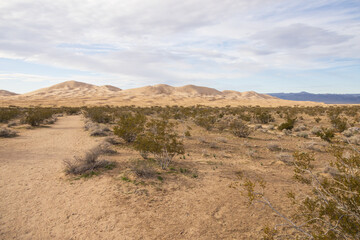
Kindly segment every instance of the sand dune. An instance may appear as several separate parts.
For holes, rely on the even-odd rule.
[[[131,89],[123,90],[110,85],[100,86],[74,81],[68,81],[31,92],[19,95],[0,94],[1,98],[0,106],[16,105],[23,106],[35,105],[50,106],[74,106],[113,105],[117,106],[128,105],[148,106],[157,105],[163,106],[168,105],[178,105],[189,106],[199,104],[213,106],[224,106],[229,105],[233,106],[244,105],[278,106],[283,105],[319,105],[319,103],[303,102],[299,102],[284,100],[265,94],[260,94],[252,91],[248,92],[241,92],[229,90],[221,91],[211,88],[193,85],[189,85],[178,87],[162,84]]]
[[[4,90],[0,90],[0,97],[14,96],[19,94],[8,91]]]

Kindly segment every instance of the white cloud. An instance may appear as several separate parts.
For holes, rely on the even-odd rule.
[[[162,0],[144,1],[116,0],[103,1],[89,0],[83,1],[12,0],[0,2],[0,57],[4,58],[19,59],[58,67],[88,71],[110,76],[113,81],[129,79],[128,84],[160,82],[179,82],[210,81],[242,78],[265,69],[317,69],[334,67],[359,61],[360,51],[360,28],[358,21],[360,14],[347,5],[352,1],[318,0],[291,1],[279,0],[263,0],[249,1],[227,0],[222,1],[208,0],[192,0],[178,1]],[[351,60],[346,62],[336,61],[344,58]]]

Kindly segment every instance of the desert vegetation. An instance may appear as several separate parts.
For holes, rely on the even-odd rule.
[[[0,110],[4,117],[0,127],[5,130],[3,135],[9,135],[11,131],[21,136],[24,131],[40,131],[47,128],[38,128],[57,116],[82,114],[76,117],[82,119],[81,131],[98,144],[94,147],[86,150],[64,160],[63,165],[65,176],[72,184],[83,184],[74,182],[111,180],[111,184],[115,184],[120,192],[112,193],[116,196],[122,196],[123,204],[131,204],[131,199],[143,203],[143,207],[132,205],[132,207],[148,212],[147,203],[160,207],[163,198],[171,202],[174,196],[180,196],[181,201],[192,201],[196,210],[204,213],[212,208],[214,213],[206,213],[212,217],[206,221],[222,221],[233,225],[225,237],[241,238],[245,231],[249,232],[248,238],[281,239],[297,238],[312,239],[358,239],[357,203],[359,195],[358,188],[358,150],[360,143],[359,106],[297,107],[259,107],[255,106],[223,107],[211,107],[198,105],[190,107],[177,106],[157,107],[137,107],[133,106],[115,107],[47,108],[5,108]],[[25,121],[26,118],[34,119],[34,124]],[[210,195],[213,200],[204,206]],[[243,218],[247,218],[247,222],[236,222]],[[252,204],[249,211],[247,204],[249,200]],[[158,199],[159,205],[152,199]],[[195,192],[190,199],[190,192]],[[263,204],[269,207],[263,209]],[[174,208],[181,212],[181,208]]]

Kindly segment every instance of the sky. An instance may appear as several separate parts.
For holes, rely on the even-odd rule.
[[[0,2],[0,88],[18,93],[23,93],[69,80],[74,80],[99,85],[112,85],[124,89],[160,84],[179,86],[190,84],[215,88],[221,90],[254,91],[262,93],[289,92],[305,91],[315,93],[360,93],[360,0],[220,0],[104,0],[12,0]]]

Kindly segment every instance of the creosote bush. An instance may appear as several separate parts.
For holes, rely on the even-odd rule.
[[[159,163],[162,169],[166,169],[172,160],[174,156],[180,154],[184,154],[184,148],[183,143],[180,139],[178,135],[175,131],[175,124],[166,119],[152,119],[146,124],[146,128],[144,132],[137,137],[134,143],[134,148],[141,153],[146,153],[153,154],[155,158]]]
[[[293,204],[296,212],[293,216],[287,216],[279,211],[266,196],[265,192],[266,186],[266,182],[260,178],[253,180],[247,179],[243,180],[241,185],[250,204],[260,203],[269,207],[283,220],[283,224],[280,224],[273,228],[266,227],[264,231],[264,239],[277,239],[276,237],[279,233],[284,238],[290,237],[296,239],[360,239],[360,157],[359,150],[354,148],[350,154],[345,154],[344,148],[338,147],[333,147],[329,150],[335,158],[329,162],[332,169],[333,174],[325,175],[319,175],[314,172],[314,167],[313,163],[315,160],[313,154],[302,152],[295,152],[293,156],[294,174],[294,178],[302,184],[309,185],[312,191],[307,195],[303,196],[298,196],[291,191],[287,195]],[[290,231],[290,229],[295,230],[295,233]],[[349,148],[346,152],[349,153]],[[236,184],[231,187],[236,187]]]
[[[118,136],[128,143],[134,142],[136,139],[137,135],[144,131],[144,126],[146,122],[146,116],[138,113],[138,114],[133,115],[129,114],[123,115],[120,118],[117,125],[114,129],[114,134]]]
[[[294,123],[295,125],[296,118],[287,118],[287,121],[278,126],[278,129],[281,131],[285,129],[288,130],[292,130],[294,127]]]
[[[230,132],[234,135],[238,137],[245,138],[249,136],[251,132],[250,128],[244,123],[240,120],[233,120],[230,124]]]
[[[335,131],[333,129],[323,128],[322,127],[321,131],[317,132],[316,135],[317,136],[321,138],[323,140],[328,141],[326,142],[331,142],[335,135]]]

